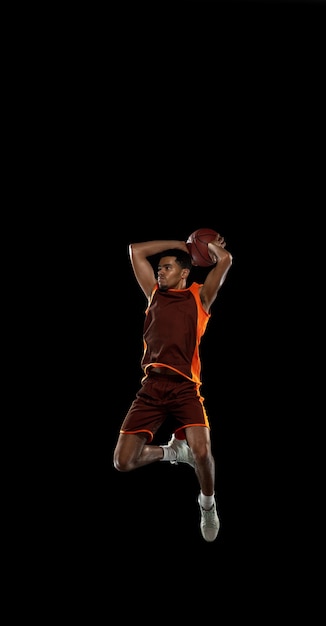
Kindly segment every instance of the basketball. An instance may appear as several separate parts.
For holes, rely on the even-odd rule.
[[[215,230],[207,228],[201,228],[193,232],[188,238],[186,243],[190,256],[191,256],[193,265],[202,267],[206,267],[214,265],[215,263],[211,258],[209,252],[207,244],[211,241],[215,239],[218,233]]]

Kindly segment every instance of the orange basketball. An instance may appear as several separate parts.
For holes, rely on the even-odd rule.
[[[207,244],[211,241],[215,239],[218,234],[215,230],[207,228],[201,228],[193,232],[188,238],[186,243],[188,248],[189,253],[191,256],[193,265],[202,267],[206,267],[214,265],[215,263],[211,258],[209,252]]]

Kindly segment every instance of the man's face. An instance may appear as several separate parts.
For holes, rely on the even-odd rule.
[[[160,290],[165,291],[171,288],[176,288],[180,287],[180,284],[185,277],[185,271],[181,267],[176,261],[176,257],[166,256],[168,257],[162,257],[158,265],[157,277],[159,288]]]

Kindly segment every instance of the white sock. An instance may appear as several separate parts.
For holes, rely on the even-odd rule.
[[[214,494],[209,496],[204,495],[201,490],[200,495],[200,503],[203,509],[207,510],[211,509],[214,503]]]
[[[162,445],[160,446],[163,450],[163,459],[162,457],[161,461],[175,461],[177,456],[177,454],[176,452],[171,446],[167,445]]]

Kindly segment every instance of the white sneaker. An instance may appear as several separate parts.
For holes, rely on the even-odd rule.
[[[176,439],[174,433],[171,439],[167,445],[171,447],[175,450],[176,454],[176,460],[170,461],[172,465],[173,464],[178,464],[178,462],[188,463],[190,465],[194,468],[195,464],[192,452],[185,439],[182,440]]]
[[[215,500],[211,509],[207,510],[203,509],[200,503],[200,494],[198,497],[198,503],[200,508],[201,516],[201,520],[200,524],[201,532],[203,537],[207,542],[211,542],[215,540],[219,531],[220,525],[219,519],[217,515],[216,506]]]

